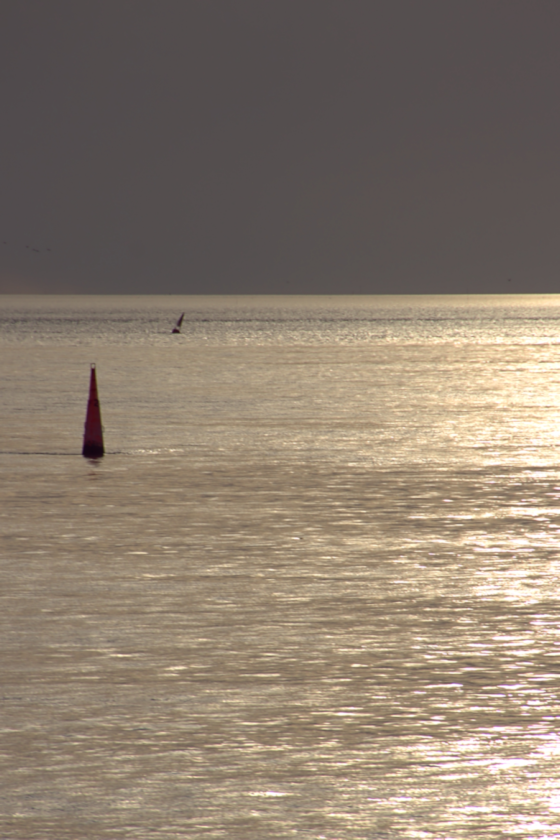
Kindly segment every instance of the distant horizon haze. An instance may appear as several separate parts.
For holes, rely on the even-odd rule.
[[[266,4],[245,0],[229,4],[214,0],[136,0],[34,3],[4,0],[0,38],[0,101],[2,105],[0,219],[0,293],[55,294],[460,294],[557,293],[560,289],[560,167],[559,56],[560,4],[547,0],[532,5],[522,0],[439,0],[378,2],[370,0],[272,0]]]

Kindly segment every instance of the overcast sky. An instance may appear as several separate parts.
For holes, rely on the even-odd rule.
[[[401,293],[560,292],[560,2],[554,0],[145,0],[2,0],[0,26],[0,291],[115,293]]]

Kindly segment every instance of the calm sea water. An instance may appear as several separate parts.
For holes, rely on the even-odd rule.
[[[239,840],[365,840],[403,838],[554,838],[560,829],[560,297],[362,298],[5,297],[0,298],[0,626],[0,837],[7,840],[208,839]],[[91,361],[96,363],[107,455],[96,463],[80,456]],[[169,334],[184,309],[182,335]]]

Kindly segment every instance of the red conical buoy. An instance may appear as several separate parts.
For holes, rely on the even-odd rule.
[[[90,386],[85,425],[82,455],[88,458],[98,458],[104,456],[104,449],[102,428],[100,407],[97,390],[95,364],[91,364]]]

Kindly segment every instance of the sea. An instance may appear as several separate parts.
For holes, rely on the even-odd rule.
[[[1,296],[0,304],[0,839],[9,840],[439,840],[560,837],[560,295],[484,296],[189,297],[185,296]],[[105,457],[90,461],[81,455],[91,364],[96,370],[105,442]],[[171,330],[184,311],[181,333]]]

